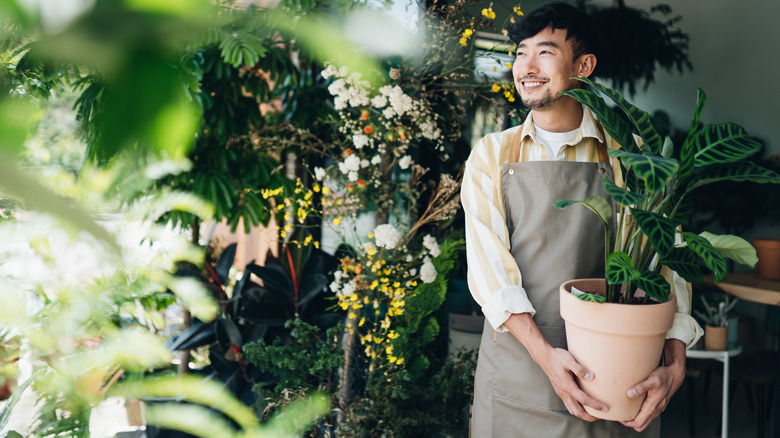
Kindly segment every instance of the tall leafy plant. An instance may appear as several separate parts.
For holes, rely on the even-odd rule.
[[[608,134],[623,147],[609,150],[610,157],[619,159],[623,173],[623,184],[617,184],[604,177],[602,181],[611,200],[598,195],[584,200],[558,200],[553,204],[560,209],[578,203],[598,215],[605,227],[605,245],[607,293],[605,297],[588,294],[581,295],[584,300],[633,303],[635,290],[640,287],[648,296],[664,302],[670,293],[670,286],[660,273],[661,267],[666,266],[689,282],[702,282],[703,274],[700,262],[715,274],[715,281],[723,280],[727,271],[727,258],[752,267],[757,261],[754,248],[743,239],[733,235],[717,235],[707,232],[697,234],[680,230],[679,226],[693,214],[693,193],[697,188],[719,181],[749,181],[757,183],[780,183],[780,175],[748,160],[762,147],[760,143],[748,135],[745,129],[734,123],[702,125],[700,119],[707,96],[699,89],[698,102],[691,126],[682,145],[676,148],[670,138],[661,138],[652,124],[648,114],[626,101],[620,93],[586,79],[579,79],[612,100],[617,105],[615,109],[608,107],[605,101],[593,92],[581,88],[562,92],[592,109]],[[611,243],[609,225],[612,221],[613,206],[618,210],[618,225]],[[624,283],[627,287],[624,296],[619,289]]]

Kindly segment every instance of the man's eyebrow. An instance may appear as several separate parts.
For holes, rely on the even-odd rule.
[[[535,45],[541,46],[545,46],[550,47],[557,48],[561,47],[558,44],[553,41],[542,41],[538,43]],[[526,48],[527,46],[526,44],[521,42],[521,43],[517,45],[517,48]]]

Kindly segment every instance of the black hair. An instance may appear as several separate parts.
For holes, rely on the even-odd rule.
[[[513,43],[518,44],[525,39],[530,38],[547,28],[566,30],[566,40],[571,40],[575,59],[584,54],[594,54],[598,58],[600,50],[600,34],[598,25],[587,13],[571,5],[561,2],[554,2],[543,6],[531,12],[518,22],[509,24],[507,30],[509,38]]]

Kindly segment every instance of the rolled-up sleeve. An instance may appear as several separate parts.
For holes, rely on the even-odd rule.
[[[703,330],[695,319],[691,315],[691,293],[690,284],[686,282],[683,278],[666,267],[662,267],[662,273],[668,282],[670,275],[672,288],[677,298],[677,307],[672,328],[666,333],[666,339],[676,339],[680,340],[686,344],[686,348],[691,348],[696,344],[703,334]]]
[[[466,251],[468,270],[468,282],[471,293],[477,303],[479,303],[487,320],[496,331],[503,332],[507,330],[502,325],[513,313],[536,313],[521,283],[521,275],[516,262],[509,249],[509,236],[501,200],[501,188],[491,176],[484,158],[493,153],[489,145],[483,143],[490,140],[483,139],[475,148],[466,164],[461,191],[461,200],[464,208],[465,218]]]

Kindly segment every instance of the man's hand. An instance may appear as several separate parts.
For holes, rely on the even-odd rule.
[[[534,361],[539,365],[548,377],[555,391],[571,414],[586,421],[592,422],[598,419],[585,411],[583,405],[598,410],[606,411],[609,407],[589,396],[578,386],[574,378],[575,375],[585,380],[592,380],[594,377],[592,373],[576,361],[576,359],[566,350],[553,347],[545,340],[529,313],[512,314],[504,325],[526,348]]]
[[[633,428],[640,432],[649,426],[651,422],[663,412],[673,395],[681,385],[685,376],[685,346],[682,341],[674,339],[667,339],[664,346],[663,357],[663,364],[651,373],[648,378],[629,389],[627,394],[631,398],[637,398],[647,394],[638,414],[633,420],[621,422],[625,426]]]
[[[555,391],[564,403],[569,412],[573,415],[588,422],[592,422],[598,419],[585,411],[584,406],[603,411],[609,410],[607,405],[596,400],[585,393],[577,384],[574,378],[574,374],[584,380],[589,381],[593,379],[593,374],[578,362],[567,350],[550,347],[547,358],[540,358],[538,362],[549,379]]]

